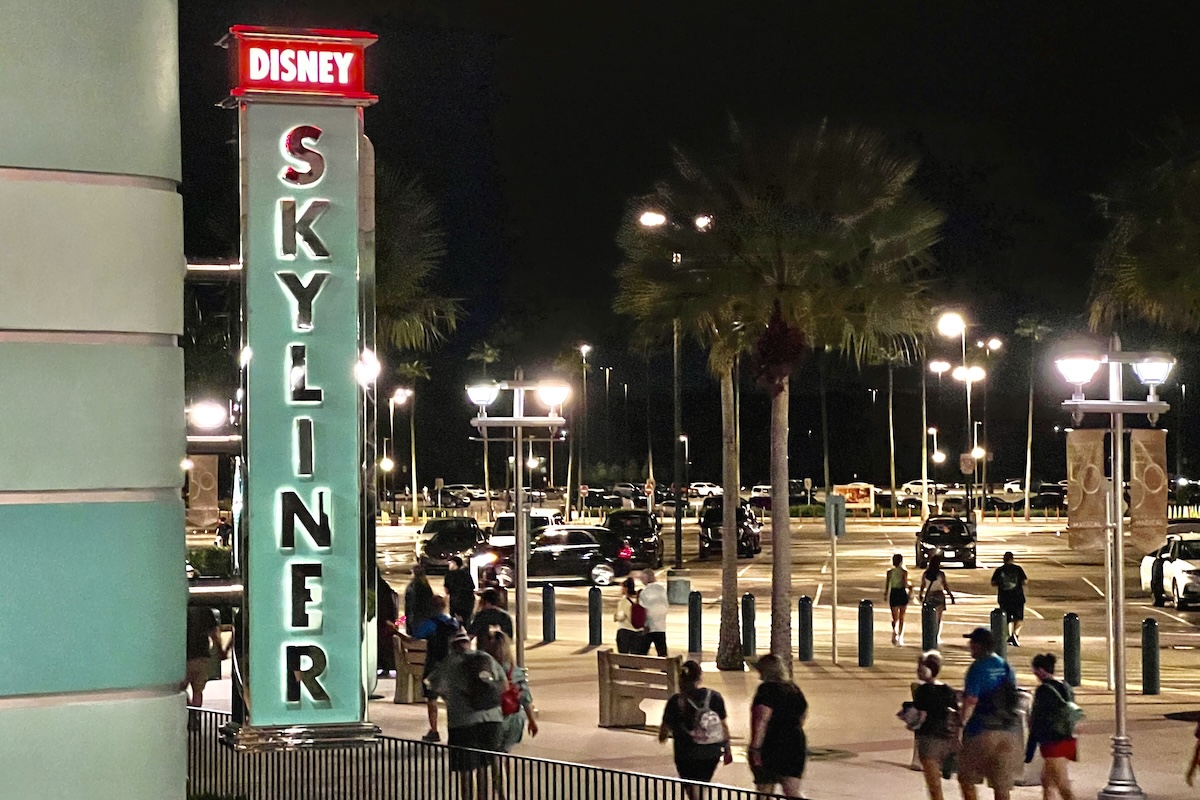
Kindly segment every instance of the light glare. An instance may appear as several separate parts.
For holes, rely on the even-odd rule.
[[[639,221],[642,226],[650,228],[659,227],[666,223],[666,216],[660,212],[654,211],[644,211],[639,218]]]
[[[962,316],[956,312],[947,312],[940,317],[937,322],[937,330],[940,335],[949,338],[958,337],[962,335],[966,328],[965,322]]]

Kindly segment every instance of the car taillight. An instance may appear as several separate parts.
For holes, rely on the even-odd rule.
[[[632,558],[633,552],[631,548],[627,542],[618,552],[618,558],[627,560]]]

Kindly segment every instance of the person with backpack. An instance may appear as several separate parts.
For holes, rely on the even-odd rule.
[[[1044,761],[1041,777],[1044,798],[1048,800],[1055,791],[1062,800],[1074,800],[1068,770],[1068,761],[1077,761],[1077,743],[1074,733],[1075,725],[1082,716],[1070,686],[1055,679],[1056,657],[1050,653],[1036,655],[1032,660],[1032,670],[1040,683],[1035,693],[1029,723],[1029,733],[1025,754],[1025,763],[1032,762],[1035,748],[1039,748]]]
[[[942,779],[947,777],[959,747],[958,728],[958,701],[956,693],[951,687],[938,679],[942,663],[942,656],[937,650],[931,650],[923,654],[917,661],[917,677],[919,682],[913,690],[911,707],[917,716],[909,727],[914,733],[918,761],[921,766],[930,800],[943,800]]]
[[[1015,675],[1010,665],[994,651],[995,643],[990,629],[979,627],[966,636],[973,661],[966,674],[961,713],[963,726],[962,743],[959,758],[959,782],[964,800],[977,800],[977,785],[987,778],[993,790],[995,800],[1009,800],[1020,764],[1022,725],[1018,712],[1018,694]]]
[[[661,658],[668,656],[666,627],[669,604],[666,587],[657,581],[654,571],[646,568],[642,573],[643,588],[638,596],[638,602],[644,608],[646,616],[642,645],[635,652],[640,655],[648,655],[650,643],[654,645],[656,655]]]
[[[488,772],[494,760],[478,751],[500,752],[503,715],[501,698],[508,685],[504,671],[491,655],[470,648],[470,635],[460,628],[451,637],[449,654],[434,668],[427,681],[430,688],[444,699],[446,705],[450,770],[460,774],[462,796],[482,798],[489,796]]]
[[[616,644],[618,653],[625,654],[644,652],[640,647],[646,623],[646,609],[639,603],[633,577],[628,577],[621,583],[622,595],[618,599],[613,618],[618,624],[616,635]]]
[[[501,708],[504,714],[502,729],[501,748],[507,753],[522,740],[524,731],[527,725],[531,737],[536,737],[538,730],[532,696],[525,669],[515,664],[511,639],[502,632],[497,631],[479,640],[480,649],[495,659],[505,673],[508,685],[501,697]]]
[[[756,666],[762,680],[755,694],[751,708],[751,732],[748,756],[757,791],[765,795],[771,793],[777,784],[787,798],[802,798],[801,781],[805,770],[807,754],[806,738],[803,727],[808,708],[806,698],[800,689],[788,676],[785,664],[777,655],[769,654],[759,659]]]
[[[424,621],[414,633],[414,638],[426,640],[426,656],[424,665],[422,690],[425,698],[430,729],[421,739],[427,742],[440,742],[440,736],[438,730],[438,695],[428,684],[428,679],[433,671],[449,654],[451,638],[462,629],[458,621],[447,614],[447,599],[441,595],[434,595],[433,602],[434,616]]]
[[[1014,563],[1014,554],[1010,551],[1003,554],[1003,565],[995,570],[991,579],[991,585],[997,588],[997,605],[1005,613],[1009,628],[1008,645],[1015,647],[1019,646],[1019,634],[1023,621],[1025,601],[1024,588],[1028,580],[1023,568]]]
[[[707,782],[712,779],[719,761],[723,760],[726,765],[732,763],[732,753],[724,700],[718,692],[701,687],[702,673],[700,663],[688,661],[682,665],[680,673],[680,692],[667,700],[658,734],[659,741],[664,743],[669,736],[673,738],[674,761],[680,778],[688,781]],[[689,800],[700,800],[701,787],[692,783],[685,788]]]

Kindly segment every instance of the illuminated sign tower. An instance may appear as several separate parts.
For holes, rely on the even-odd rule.
[[[373,513],[373,495],[363,473],[374,463],[373,440],[368,436],[370,396],[377,367],[373,354],[373,280],[370,145],[363,134],[362,109],[376,100],[364,90],[363,50],[376,39],[370,34],[341,31],[283,31],[237,26],[229,38],[237,80],[229,102],[239,113],[245,348],[242,355],[246,407],[243,446],[247,469],[245,508],[246,649],[239,653],[239,670],[248,698],[244,720],[226,730],[226,742],[245,749],[341,744],[374,739],[378,729],[366,722],[365,659],[368,617],[366,580],[374,566],[364,519]]]

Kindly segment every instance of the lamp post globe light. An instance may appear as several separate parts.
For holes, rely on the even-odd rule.
[[[529,427],[546,427],[553,431],[563,427],[562,407],[570,396],[570,387],[559,381],[536,382],[523,380],[519,371],[516,380],[467,386],[468,400],[479,409],[477,415],[470,424],[484,432],[493,427],[510,428],[513,432],[515,458],[510,459],[514,474],[514,498],[515,535],[514,572],[516,613],[515,618],[515,642],[517,665],[523,667],[525,662],[525,645],[528,629],[528,591],[529,523],[525,497],[523,472],[528,463],[521,457],[525,429]],[[501,391],[513,391],[513,412],[511,417],[490,417],[486,409],[497,400]],[[525,408],[526,393],[532,391],[549,411],[544,415],[527,415]],[[531,470],[540,462],[531,457],[528,465]]]
[[[1134,353],[1122,351],[1119,337],[1114,335],[1106,352],[1081,347],[1062,352],[1055,364],[1064,381],[1074,387],[1071,399],[1063,401],[1062,406],[1078,424],[1086,414],[1105,414],[1109,416],[1112,435],[1112,485],[1115,489],[1109,493],[1110,520],[1106,562],[1111,565],[1107,579],[1107,589],[1115,715],[1111,749],[1112,761],[1107,784],[1098,794],[1099,800],[1143,800],[1145,795],[1138,785],[1132,767],[1132,743],[1127,731],[1126,662],[1125,654],[1124,508],[1122,488],[1125,469],[1124,414],[1146,414],[1153,426],[1161,414],[1169,410],[1169,405],[1157,398],[1157,387],[1166,381],[1175,362],[1174,358],[1164,353]],[[1149,389],[1149,397],[1143,401],[1124,400],[1122,364],[1132,364],[1134,372]],[[1107,400],[1087,400],[1085,390],[1103,363],[1109,366],[1109,395]]]
[[[396,439],[394,427],[394,414],[396,406],[406,406],[410,400],[415,400],[415,392],[409,387],[397,387],[388,399],[389,415],[389,428],[394,453],[396,446]],[[411,499],[413,520],[417,520],[416,462],[415,451],[415,415],[410,412],[410,459]],[[392,514],[396,512],[396,504],[393,486]]]
[[[188,423],[193,427],[199,430],[212,431],[224,427],[229,418],[225,404],[209,400],[196,402],[186,409]]]

